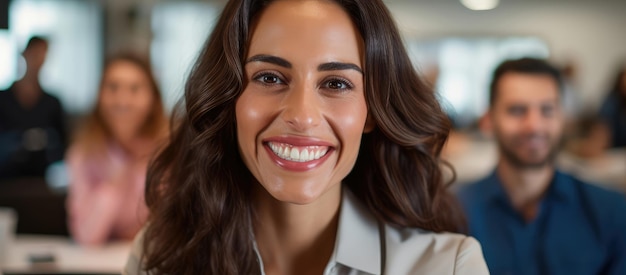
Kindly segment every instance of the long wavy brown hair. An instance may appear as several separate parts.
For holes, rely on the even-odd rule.
[[[253,248],[251,192],[255,180],[243,162],[239,153],[236,135],[235,103],[245,87],[243,63],[249,42],[251,21],[272,1],[260,0],[232,0],[227,3],[213,32],[206,43],[186,83],[181,121],[172,136],[169,144],[149,167],[146,194],[147,204],[151,211],[148,226],[144,234],[142,268],[153,274],[260,274],[261,270]],[[343,182],[379,221],[402,227],[413,227],[439,232],[445,231],[458,232],[464,230],[464,219],[452,195],[447,191],[441,169],[439,156],[450,129],[450,123],[436,99],[436,95],[420,78],[412,66],[392,17],[381,0],[335,0],[349,15],[359,30],[365,46],[364,66],[365,94],[369,114],[378,127],[363,137],[359,155],[354,168]]]
[[[147,59],[137,54],[129,52],[121,52],[107,58],[103,68],[103,74],[100,81],[99,90],[102,91],[105,77],[108,69],[112,63],[121,61],[128,62],[140,69],[147,76],[154,99],[154,103],[150,111],[146,120],[139,130],[139,135],[153,141],[163,140],[166,136],[168,132],[168,124],[160,91]],[[100,95],[94,109],[86,116],[75,133],[72,141],[73,147],[79,147],[81,151],[85,152],[90,155],[100,156],[106,153],[107,144],[113,137],[110,129],[102,115],[100,103]]]

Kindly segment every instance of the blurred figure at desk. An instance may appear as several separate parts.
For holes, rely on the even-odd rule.
[[[27,177],[43,177],[49,164],[62,159],[65,151],[66,141],[66,133],[63,109],[58,99],[43,90],[39,82],[39,73],[45,61],[48,49],[48,41],[41,37],[32,37],[28,42],[26,47],[22,54],[26,65],[26,70],[24,76],[13,84],[7,91],[0,91],[0,180]]]
[[[548,274],[555,275],[626,274],[626,199],[621,195],[585,183],[555,169],[555,158],[560,148],[564,124],[564,117],[561,101],[562,85],[559,72],[543,60],[526,58],[505,62],[496,69],[491,85],[489,110],[481,122],[484,129],[491,130],[497,142],[499,150],[499,161],[494,172],[484,179],[459,189],[459,196],[468,216],[470,233],[480,241],[491,274],[526,274],[533,275]]]
[[[146,170],[149,159],[167,135],[167,122],[160,94],[148,63],[143,59],[130,54],[123,54],[110,58],[106,63],[95,109],[77,133],[67,155],[70,183],[67,202],[70,232],[75,240],[81,244],[90,245],[98,245],[113,239],[132,240],[143,224],[148,214],[143,195]]]

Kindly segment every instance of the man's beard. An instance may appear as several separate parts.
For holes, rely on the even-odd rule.
[[[549,165],[553,165],[560,150],[562,142],[562,138],[557,141],[549,140],[550,146],[548,153],[543,158],[530,160],[524,159],[524,157],[519,155],[512,147],[515,146],[515,142],[513,145],[504,143],[500,137],[496,132],[497,142],[501,153],[501,157],[505,159],[509,163],[517,168],[522,169],[537,169],[545,167]],[[537,135],[536,134],[524,135],[527,136]],[[527,137],[518,137],[516,138],[529,138]]]

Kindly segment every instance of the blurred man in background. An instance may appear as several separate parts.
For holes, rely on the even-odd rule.
[[[32,37],[23,52],[23,56],[27,67],[24,77],[16,82],[6,91],[0,91],[0,179],[24,177],[43,177],[47,166],[51,163],[62,159],[65,150],[66,138],[63,110],[58,99],[43,91],[39,83],[39,72],[44,63],[48,48],[48,41],[40,37]]]
[[[620,195],[585,183],[555,169],[555,158],[559,150],[564,126],[564,116],[561,103],[562,84],[559,72],[549,64],[541,60],[526,58],[518,60],[504,62],[495,70],[490,91],[490,107],[482,122],[482,127],[493,132],[499,148],[499,161],[495,170],[490,176],[476,183],[465,186],[459,190],[459,197],[466,210],[471,234],[481,242],[491,274],[622,274],[626,274],[626,200]]]

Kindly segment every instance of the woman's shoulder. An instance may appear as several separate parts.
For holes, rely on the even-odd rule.
[[[133,241],[131,250],[125,266],[122,272],[123,275],[142,275],[146,273],[141,270],[141,266],[140,263],[143,256],[143,243],[144,237],[145,227],[139,232],[138,232]]]
[[[451,233],[437,233],[420,229],[412,228],[399,228],[387,225],[385,228],[387,267],[389,274],[478,274],[489,274],[482,252],[479,242],[475,239],[461,234]]]

